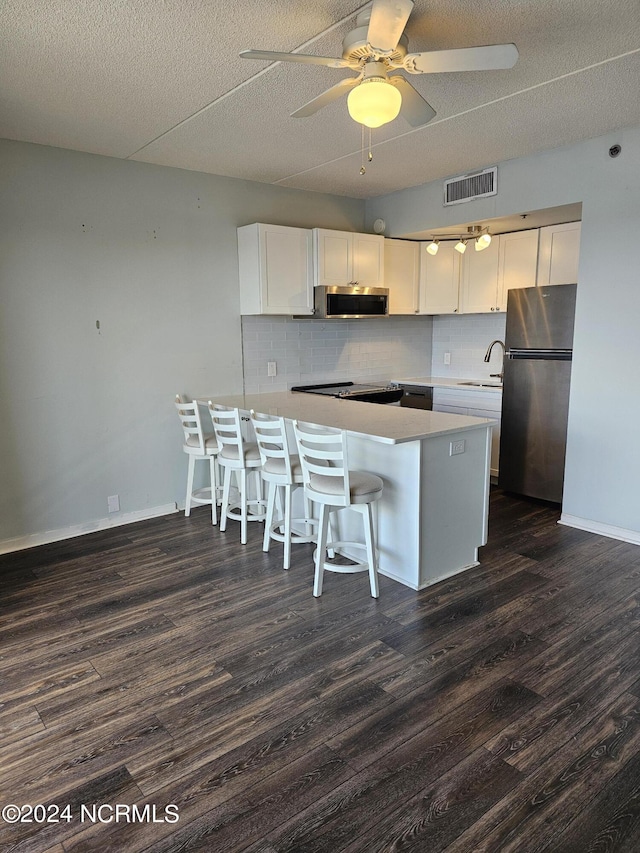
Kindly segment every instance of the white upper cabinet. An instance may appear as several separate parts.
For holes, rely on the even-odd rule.
[[[499,239],[494,238],[486,249],[479,252],[475,251],[474,241],[470,239],[462,259],[460,299],[460,313],[480,313],[493,312],[497,310],[499,246]]]
[[[312,231],[307,229],[257,223],[237,228],[240,290],[240,314],[312,315],[313,311],[312,262]]]
[[[389,288],[389,313],[393,315],[406,315],[419,313],[419,262],[420,244],[413,241],[390,239],[386,239],[384,245],[384,286]]]
[[[362,286],[377,287],[384,286],[384,238],[380,235],[354,233],[323,229],[313,229],[314,265],[314,285],[345,285],[357,283]]]
[[[459,313],[460,254],[454,250],[455,241],[440,241],[436,256],[426,252],[427,242],[420,243],[420,262],[419,313],[424,314],[446,314]]]
[[[571,283],[578,282],[578,269],[581,222],[574,222],[540,228],[540,235],[538,273],[537,282],[538,286]]]
[[[508,289],[536,286],[538,250],[538,228],[524,231],[502,234],[494,237],[489,247],[477,253],[471,240],[462,260],[461,300],[461,313],[485,313],[506,311]]]
[[[537,281],[537,272],[539,233],[538,228],[499,235],[497,311],[506,311],[508,290],[535,286]]]

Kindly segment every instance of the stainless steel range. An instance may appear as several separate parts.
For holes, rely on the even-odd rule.
[[[395,403],[403,397],[403,389],[393,384],[385,384],[369,385],[350,382],[331,383],[303,386],[295,386],[291,388],[291,392],[301,392],[317,394],[343,399],[384,404]]]

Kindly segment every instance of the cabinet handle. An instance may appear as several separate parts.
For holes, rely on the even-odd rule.
[[[491,311],[495,311],[496,310],[495,307],[491,307]]]

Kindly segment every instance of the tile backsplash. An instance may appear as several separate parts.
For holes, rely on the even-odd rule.
[[[292,385],[339,381],[378,381],[430,374],[431,364],[433,318],[405,316],[382,319],[343,321],[297,320],[286,317],[242,316],[242,325],[245,392],[254,393],[289,389]],[[267,376],[267,364],[276,361],[277,376]]]
[[[502,355],[500,347],[495,347],[489,364],[483,361],[488,346],[494,338],[504,341],[506,314],[490,314],[392,317],[382,320],[337,321],[297,320],[287,317],[243,316],[242,323],[245,392],[250,393],[285,390],[293,385],[347,380],[363,382],[429,376],[481,379],[502,370]],[[267,363],[271,361],[276,362],[277,376],[267,376]],[[444,364],[444,354],[450,352],[450,365]]]
[[[484,357],[489,345],[493,340],[498,339],[504,342],[505,336],[506,313],[492,314],[442,315],[433,318],[433,338],[431,375],[441,377],[457,377],[465,379],[487,379],[491,373],[502,372],[502,349],[498,346],[494,347],[489,364],[484,362]],[[450,365],[445,365],[444,358],[446,352],[450,353]]]

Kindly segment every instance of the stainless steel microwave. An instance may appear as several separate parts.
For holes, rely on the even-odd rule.
[[[345,286],[318,286],[314,287],[315,305],[314,318],[327,319],[349,319],[387,317],[389,313],[389,289],[382,287],[368,287],[357,285]]]

